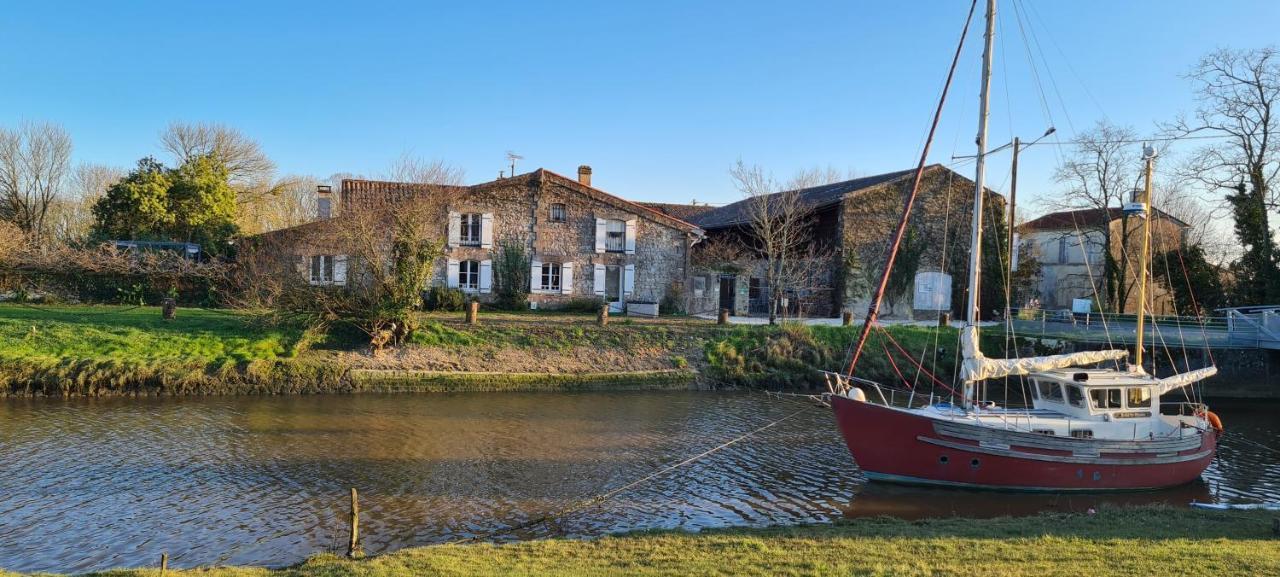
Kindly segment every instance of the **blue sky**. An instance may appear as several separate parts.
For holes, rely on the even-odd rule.
[[[338,172],[376,175],[404,152],[460,165],[471,182],[491,179],[504,168],[507,149],[523,154],[522,171],[539,166],[570,175],[580,163],[594,166],[596,186],[636,200],[729,202],[738,199],[726,172],[737,158],[763,165],[782,178],[816,164],[869,175],[913,166],[968,3],[961,0],[904,2],[384,2],[372,0],[349,4],[320,2],[23,2],[6,8],[0,27],[7,49],[0,53],[0,124],[11,125],[24,119],[58,121],[74,135],[76,160],[130,167],[138,157],[159,153],[156,134],[172,120],[224,122],[259,140],[284,173],[326,176]],[[991,142],[1039,135],[1052,122],[1062,140],[1104,118],[1150,134],[1155,124],[1193,106],[1189,84],[1180,76],[1204,53],[1218,47],[1259,47],[1277,42],[1280,1],[1043,1],[1001,2]],[[973,150],[980,36],[972,35],[931,160],[941,162]],[[1030,196],[1051,194],[1055,146],[1027,151],[1020,189]],[[1007,187],[1008,156],[989,164],[992,185]],[[1027,63],[1028,49],[1036,58],[1048,114]],[[1030,42],[1018,31],[1018,11]]]

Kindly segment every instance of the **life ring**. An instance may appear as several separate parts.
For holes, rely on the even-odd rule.
[[[1216,413],[1206,410],[1204,416],[1214,430],[1220,433],[1224,431],[1224,427],[1220,418]]]

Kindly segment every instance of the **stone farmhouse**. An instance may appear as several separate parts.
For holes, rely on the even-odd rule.
[[[709,311],[724,307],[739,315],[766,314],[772,298],[785,299],[787,314],[819,317],[840,315],[843,310],[865,315],[872,287],[878,279],[885,259],[886,244],[900,216],[905,195],[916,172],[912,169],[853,179],[799,190],[800,200],[811,212],[806,252],[808,277],[798,286],[784,287],[784,294],[778,295],[767,284],[763,260],[752,251],[755,245],[751,229],[750,199],[693,214],[687,219],[707,232],[707,241],[694,250],[712,251],[716,243],[731,243],[747,251],[746,263],[727,263],[695,257],[697,265],[690,280],[691,311]],[[973,181],[941,165],[932,165],[926,168],[910,223],[920,250],[915,263],[914,286],[903,294],[887,295],[882,317],[935,317],[941,312],[962,309],[965,286],[973,187]],[[986,214],[1004,215],[1004,197],[989,191],[986,202]]]
[[[592,186],[590,166],[580,166],[576,181],[544,169],[469,186],[438,186],[366,180],[342,180],[335,214],[332,192],[322,186],[318,192],[319,219],[312,223],[259,235],[255,240],[261,246],[271,245],[277,261],[292,264],[297,274],[312,284],[346,284],[348,259],[328,242],[343,217],[384,203],[411,202],[431,194],[443,195],[440,229],[445,255],[437,263],[432,284],[460,289],[483,303],[494,299],[495,256],[506,246],[518,246],[531,258],[529,305],[533,308],[558,308],[575,299],[599,299],[609,303],[614,311],[652,312],[664,299],[684,305],[691,247],[705,237],[701,228],[664,212],[619,198]]]
[[[1022,224],[1018,228],[1020,253],[1032,255],[1040,264],[1041,271],[1037,297],[1044,309],[1071,309],[1076,298],[1104,304],[1112,293],[1107,286],[1109,272],[1116,283],[1123,276],[1124,289],[1117,292],[1126,300],[1120,312],[1136,312],[1137,256],[1141,249],[1141,217],[1126,216],[1122,208],[1112,207],[1062,211],[1047,214]],[[1154,258],[1172,249],[1184,247],[1186,233],[1189,227],[1186,223],[1158,209],[1152,208],[1151,249]],[[1148,286],[1152,294],[1152,312],[1159,314],[1174,314],[1173,298],[1166,287],[1152,281]],[[1109,241],[1112,259],[1105,258]],[[1122,251],[1122,244],[1129,246],[1127,251]],[[1104,310],[1111,311],[1109,304]]]

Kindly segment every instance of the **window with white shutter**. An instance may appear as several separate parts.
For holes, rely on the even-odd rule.
[[[457,287],[465,291],[479,291],[480,287],[480,261],[468,260],[459,262]]]
[[[460,215],[459,226],[460,233],[459,240],[459,246],[471,246],[478,247],[482,246],[483,215],[477,213],[464,213]]]
[[[573,273],[574,267],[572,262],[561,264],[561,294],[573,294]]]
[[[605,221],[606,223],[605,252],[611,252],[620,253],[625,252],[627,244],[626,239],[627,225],[623,220],[610,219]]]
[[[492,260],[482,260],[480,264],[479,289],[481,293],[489,293],[492,289]]]
[[[635,254],[636,250],[637,228],[637,219],[630,219],[625,222],[624,239],[624,252],[627,254]]]
[[[540,279],[540,284],[539,289],[544,292],[562,292],[562,267],[560,263],[542,263],[539,275]]]

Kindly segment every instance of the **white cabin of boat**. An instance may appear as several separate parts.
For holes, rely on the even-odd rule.
[[[1034,373],[1029,376],[1030,401],[1035,409],[1056,412],[1076,419],[1103,421],[1127,419],[1149,419],[1159,413],[1159,381],[1145,374],[1099,369],[1067,368]]]

